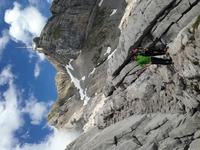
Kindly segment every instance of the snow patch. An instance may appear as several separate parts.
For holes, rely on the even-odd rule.
[[[113,9],[113,10],[110,16],[114,15],[117,11],[117,9]]]
[[[108,47],[106,53],[103,55],[110,54],[111,50],[111,47]]]
[[[103,0],[101,0],[99,4],[97,5],[101,6],[103,2]]]
[[[74,60],[72,59],[71,58],[68,66],[69,69],[74,70],[74,69],[71,64],[71,62]]]
[[[84,81],[86,77],[84,76],[80,79],[83,81]]]
[[[86,92],[87,94],[87,89],[86,87],[85,94],[86,95],[84,101],[84,105],[88,105],[87,104],[90,99],[90,97],[87,97]]]
[[[94,75],[94,73],[96,69],[95,67],[92,72],[89,72],[91,73],[87,76],[90,77],[93,73]]]
[[[109,60],[113,55],[116,51],[118,49],[116,49],[108,56],[107,60]]]
[[[81,88],[80,81],[79,79],[75,78],[72,74],[70,70],[74,70],[74,69],[71,64],[71,63],[73,60],[74,59],[70,59],[70,61],[68,65],[66,65],[66,69],[71,79],[71,82],[73,82],[75,86],[79,91],[79,93],[82,101],[83,100],[84,100],[84,104],[85,106],[90,99],[91,98],[87,97],[86,93],[87,89],[85,91]]]

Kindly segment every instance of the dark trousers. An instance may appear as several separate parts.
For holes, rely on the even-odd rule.
[[[172,63],[171,59],[165,59],[161,58],[151,57],[151,63],[154,64],[158,64],[167,65],[172,64]]]
[[[156,48],[154,49],[149,49],[146,51],[145,51],[144,55],[147,56],[152,56],[165,55],[166,52],[162,49]]]

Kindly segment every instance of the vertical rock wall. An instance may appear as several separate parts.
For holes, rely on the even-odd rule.
[[[199,59],[199,27],[194,26],[199,23],[199,12],[200,8],[199,1],[149,1],[149,3],[138,1],[128,3],[134,6],[126,7],[132,10],[126,10],[129,14],[127,18],[121,24],[122,31],[119,40],[119,44],[116,51],[112,56],[108,63],[108,74],[107,83],[104,89],[104,94],[109,96],[108,92],[113,91],[113,93],[104,101],[104,105],[101,110],[97,113],[94,127],[87,131],[79,138],[67,147],[67,149],[78,149],[79,146],[82,149],[134,149],[144,150],[149,149],[198,149],[199,111],[199,103],[200,99],[199,84]],[[170,56],[173,60],[174,64],[169,66],[152,66],[146,70],[142,70],[133,63],[129,63],[129,47],[136,47],[140,46],[144,47],[152,43],[156,45],[161,44],[167,44],[169,47],[169,52]],[[138,117],[140,118],[138,122],[136,121]],[[151,114],[146,116],[142,114]]]
[[[183,150],[187,149],[194,150],[198,149],[199,145],[200,116],[199,112],[200,108],[200,64],[200,26],[200,0],[128,0],[86,1],[54,0],[51,10],[54,15],[49,20],[40,37],[39,45],[45,49],[47,58],[55,64],[60,71],[57,77],[58,90],[59,96],[57,102],[49,115],[49,122],[59,128],[75,128],[84,131],[82,135],[68,146],[67,149],[72,150],[103,150],[108,149],[119,150],[123,149],[132,150],[171,150],[169,149]],[[172,58],[174,64],[167,66],[153,65],[146,69],[141,69],[135,62],[131,62],[131,57],[129,54],[130,48],[145,47],[150,45],[153,46],[165,45],[169,46],[168,52],[169,56],[161,56],[165,58]],[[84,99],[81,102],[80,88],[86,94],[85,98],[89,98],[87,105],[83,105]],[[80,82],[78,90],[76,84],[71,82],[70,76],[74,77]],[[66,65],[69,67],[66,72]]]

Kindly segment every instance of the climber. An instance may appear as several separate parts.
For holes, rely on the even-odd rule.
[[[131,49],[131,55],[136,55],[151,56],[155,56],[169,54],[167,53],[168,47],[166,47],[162,49],[160,48],[150,48],[136,49]]]
[[[144,68],[145,68],[151,65],[151,64],[155,64],[168,65],[172,64],[172,60],[170,59],[166,59],[154,57],[149,56],[137,55],[136,57],[136,54],[133,58],[133,60],[137,62],[138,65]]]

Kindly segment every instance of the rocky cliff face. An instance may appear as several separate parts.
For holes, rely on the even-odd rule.
[[[59,96],[48,117],[49,123],[59,128],[73,128],[83,131],[83,134],[75,141],[68,145],[66,149],[73,150],[81,149],[82,150],[91,149],[100,150],[111,149],[120,150],[124,149],[155,150],[183,150],[187,149],[192,150],[197,150],[200,145],[200,81],[200,25],[200,0],[148,0],[144,1],[140,0],[108,0],[104,1],[96,0],[69,1],[54,0],[51,8],[52,16],[43,30],[39,39],[38,46],[43,48],[47,57],[57,68],[59,72],[56,78]],[[161,56],[163,57],[172,57],[173,64],[168,66],[152,65],[146,69],[142,69],[133,62],[130,61],[130,48],[145,47],[150,46],[157,47],[165,45],[169,46],[169,56]]]

